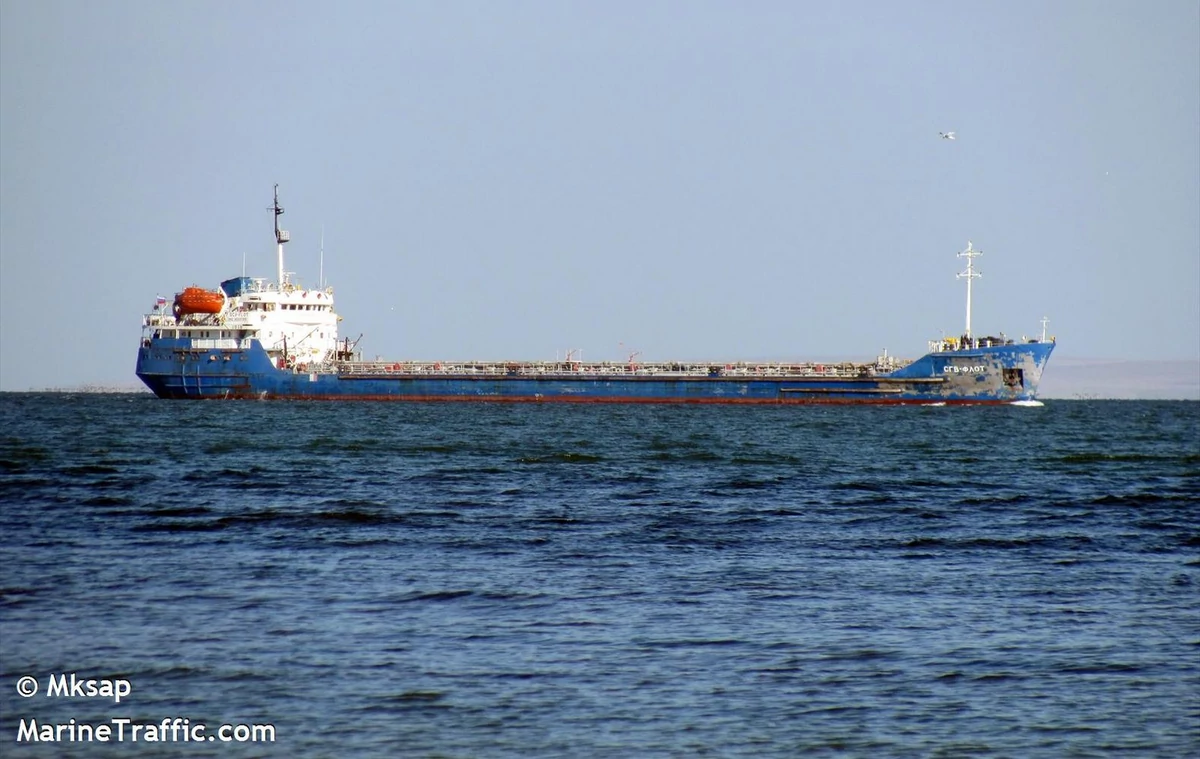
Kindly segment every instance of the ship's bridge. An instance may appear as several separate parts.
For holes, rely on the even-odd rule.
[[[339,317],[335,310],[332,288],[304,288],[287,280],[281,285],[261,278],[237,277],[221,283],[222,290],[228,298],[228,308],[225,320],[228,325],[257,329],[258,340],[270,354],[298,363],[319,364],[331,359],[336,348]]]

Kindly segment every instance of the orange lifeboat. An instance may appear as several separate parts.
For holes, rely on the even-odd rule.
[[[224,296],[221,292],[205,290],[199,287],[194,286],[186,288],[175,296],[175,311],[178,315],[195,314],[219,314],[224,304]]]

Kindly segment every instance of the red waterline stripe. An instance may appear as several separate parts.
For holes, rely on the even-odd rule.
[[[182,396],[183,399],[222,400],[326,401],[410,402],[425,403],[507,403],[636,404],[671,405],[694,404],[727,405],[984,405],[1008,405],[1014,400],[933,399],[929,400],[884,398],[807,398],[767,399],[679,398],[604,397],[546,396],[541,398],[529,396],[468,396],[446,395],[363,395],[277,396],[269,394],[262,396],[256,393],[245,395],[222,395]]]

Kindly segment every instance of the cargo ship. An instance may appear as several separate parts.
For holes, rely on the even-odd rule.
[[[216,290],[188,286],[171,302],[160,296],[143,319],[135,373],[158,397],[178,399],[265,399],[435,401],[780,404],[1035,404],[1038,384],[1056,341],[1046,337],[1044,318],[1041,337],[975,336],[971,329],[971,282],[980,276],[973,262],[980,252],[970,243],[958,256],[965,258],[967,294],[966,328],[962,335],[929,341],[927,354],[910,361],[883,354],[871,362],[639,361],[637,354],[624,361],[584,362],[571,353],[554,361],[364,360],[357,341],[339,338],[333,288],[299,286],[284,269],[284,246],[291,236],[279,226],[282,209],[276,184],[272,210],[278,269],[276,280],[242,276],[223,281]]]

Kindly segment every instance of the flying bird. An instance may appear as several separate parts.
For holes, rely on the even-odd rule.
[[[940,137],[943,139],[952,140],[956,140],[956,134],[953,130],[948,132],[939,132]]]

